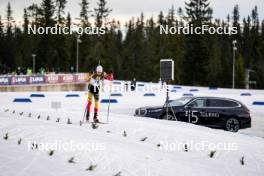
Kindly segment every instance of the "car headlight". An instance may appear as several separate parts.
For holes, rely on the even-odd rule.
[[[152,109],[148,110],[148,112],[153,113],[162,111],[162,109]]]
[[[135,114],[137,116],[141,116],[146,114],[147,112],[147,110],[143,108],[138,108],[140,109],[136,109]]]

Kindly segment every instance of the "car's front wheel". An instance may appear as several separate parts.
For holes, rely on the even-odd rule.
[[[173,114],[169,113],[168,114],[164,114],[162,117],[163,120],[170,120],[177,121],[176,115],[174,118]]]
[[[226,120],[225,125],[225,129],[228,131],[233,132],[237,132],[239,130],[240,126],[239,120],[235,118],[230,118]]]

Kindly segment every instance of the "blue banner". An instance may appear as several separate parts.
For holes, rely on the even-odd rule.
[[[33,76],[29,76],[28,81],[29,84],[41,84],[45,83],[45,77],[42,75],[37,75]]]
[[[10,85],[11,83],[11,77],[7,77],[9,76],[5,77],[0,77],[0,85],[4,86],[5,85]]]
[[[23,85],[28,84],[28,80],[27,82],[28,79],[27,78],[29,77],[25,76],[14,76],[13,78],[12,76],[11,83],[13,85]]]

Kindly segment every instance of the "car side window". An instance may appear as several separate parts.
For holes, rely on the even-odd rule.
[[[223,107],[223,105],[221,101],[222,100],[214,99],[208,99],[207,102],[207,106],[210,107]]]
[[[216,99],[208,99],[207,102],[207,106],[210,107],[235,107],[239,105],[235,102],[226,100]]]
[[[197,99],[195,100],[188,105],[189,106],[195,108],[201,108],[206,106],[206,100],[204,99]]]
[[[224,103],[225,107],[234,107],[239,106],[236,102],[232,101],[224,100]]]

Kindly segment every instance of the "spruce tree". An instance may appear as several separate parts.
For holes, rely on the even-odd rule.
[[[123,42],[122,58],[123,72],[123,77],[120,78],[125,79],[131,80],[136,76],[135,73],[134,58],[134,54],[132,51],[134,36],[134,29],[135,31],[134,24],[134,19],[131,19],[126,25],[126,30],[127,32],[125,38]]]
[[[256,63],[261,59],[261,55],[259,51],[261,46],[260,47],[261,41],[259,29],[260,29],[259,23],[258,10],[257,6],[256,8],[255,6],[253,10],[252,11],[252,15],[251,13],[252,19],[252,26],[250,34],[250,37],[252,41],[252,52],[251,56],[253,60],[254,63]]]
[[[70,28],[71,24],[72,24],[72,20],[71,15],[69,12],[67,15],[66,23],[66,27]]]
[[[24,19],[23,30],[24,34],[27,34],[28,32],[28,30],[29,22],[27,9],[25,7],[24,12],[24,17],[23,15]]]
[[[112,11],[113,10],[107,7],[107,3],[106,0],[99,0],[97,3],[97,5],[98,7],[94,9],[95,22],[95,26],[98,27],[102,27],[104,25],[108,25],[106,24],[107,22],[107,18]]]
[[[202,35],[195,34],[191,35],[187,35],[186,44],[186,53],[185,57],[183,61],[183,73],[182,77],[183,79],[183,83],[189,85],[206,85],[207,83],[205,78],[208,74],[207,67],[209,60],[209,46],[208,42],[209,36],[207,35]],[[202,24],[209,24],[211,16],[211,10],[209,6],[211,4],[206,0],[189,0],[189,3],[185,3],[186,7],[185,6],[187,16],[186,18],[189,22],[191,24],[195,27],[201,27]]]
[[[12,16],[13,12],[11,8],[11,6],[10,2],[8,2],[7,9],[6,13],[7,12],[6,18],[7,20],[7,35],[10,36],[12,35],[12,26],[13,20],[14,20]]]
[[[4,73],[5,74],[7,70],[6,71],[6,67],[4,63],[2,62],[4,62],[3,59],[4,52],[3,48],[4,44],[4,30],[2,21],[2,17],[0,15],[0,69],[1,69],[0,73]]]
[[[56,0],[56,13],[57,17],[55,18],[57,18],[57,22],[58,24],[62,24],[64,20],[64,17],[63,16],[65,12],[64,13],[65,6],[67,2],[67,0]]]
[[[54,25],[55,23],[54,17],[55,9],[54,2],[51,0],[43,0],[41,4],[41,8],[42,16],[41,21],[43,26],[46,27],[50,27]]]
[[[236,87],[239,88],[245,88],[245,75],[244,60],[242,54],[241,56],[241,53],[236,61]]]
[[[30,14],[28,14],[31,19],[31,21],[32,25],[36,25],[38,26],[40,22],[42,12],[41,8],[36,4],[34,3],[27,8],[27,9],[29,13]]]
[[[165,21],[164,16],[162,11],[161,10],[158,16],[158,22],[157,20],[158,25],[164,25],[165,23]]]
[[[15,70],[14,68],[16,64],[15,61],[15,43],[13,30],[14,28],[12,24],[13,23],[15,22],[13,16],[13,11],[12,11],[10,2],[9,1],[7,5],[6,16],[7,22],[6,27],[5,42],[4,48],[3,49],[5,52],[3,59],[6,65],[14,70]]]
[[[70,54],[69,50],[70,46],[70,42],[67,39],[68,36],[64,35],[56,35],[55,37],[56,39],[54,43],[55,43],[56,53],[57,53],[55,56],[55,62],[58,68],[59,67],[60,67],[62,71],[69,71],[70,69]],[[61,25],[59,26],[65,25],[65,19],[63,15],[65,14],[64,10],[67,2],[67,0],[56,0],[56,14],[57,24]],[[68,25],[67,22],[66,20],[66,25]]]
[[[222,57],[221,53],[221,49],[216,37],[212,43],[213,43],[211,53],[209,58],[208,67],[207,81],[210,86],[214,86],[217,87],[222,86],[221,83],[221,75],[223,72],[223,66],[221,57]]]
[[[208,6],[210,5],[209,0],[190,0],[187,2],[185,2],[185,7],[188,21],[198,26],[206,22],[210,21],[212,12],[212,9]]]
[[[40,67],[49,68],[60,67],[62,63],[59,63],[58,56],[59,58],[58,53],[56,50],[56,38],[51,34],[45,34],[47,35],[42,35],[38,36],[40,41],[39,40],[38,45],[36,48],[36,52],[38,60],[38,65],[36,65],[36,69],[37,71]],[[54,2],[51,0],[43,0],[40,7],[41,14],[40,17],[40,23],[39,25],[43,27],[53,27],[55,24],[55,17],[54,19],[55,9]]]
[[[175,24],[176,19],[175,14],[175,10],[173,4],[170,10],[169,8],[168,18],[167,16],[168,24],[170,26],[174,26]]]
[[[80,15],[81,22],[83,27],[84,26],[85,27],[90,26],[89,18],[89,14],[92,12],[89,10],[89,2],[86,0],[82,0],[80,4],[81,8]]]
[[[0,37],[3,37],[4,33],[4,26],[2,22],[2,18],[0,14]]]
[[[240,16],[239,7],[240,6],[236,5],[235,6],[232,13],[232,26],[237,28],[238,33],[237,34],[232,36],[233,38],[234,39],[239,41],[240,43],[241,29],[240,24],[239,20],[240,22]]]

